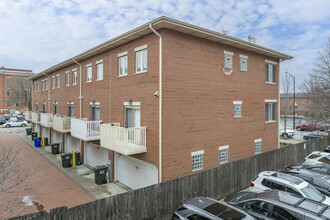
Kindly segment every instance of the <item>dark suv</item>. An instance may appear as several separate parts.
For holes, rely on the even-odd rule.
[[[276,190],[271,190],[260,193],[250,192],[240,192],[229,196],[225,198],[225,201],[232,205],[236,206],[241,208],[247,212],[251,215],[259,219],[274,219],[285,220],[324,219],[329,219],[330,213],[330,206],[305,198],[300,197],[294,194]]]
[[[172,220],[218,220],[222,219],[229,220],[240,220],[242,219],[247,220],[256,219],[251,216],[243,211],[237,208],[227,204],[225,204],[213,199],[205,197],[196,197],[187,201],[181,206],[176,210],[172,217]]]

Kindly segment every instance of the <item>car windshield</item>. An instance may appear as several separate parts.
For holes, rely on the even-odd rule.
[[[301,190],[307,198],[311,199],[315,201],[321,202],[325,200],[325,196],[320,193],[315,187],[310,184],[309,183],[306,187],[301,189]]]

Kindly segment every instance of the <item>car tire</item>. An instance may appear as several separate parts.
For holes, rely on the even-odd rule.
[[[25,127],[27,125],[23,123],[21,126],[21,127]]]
[[[298,127],[297,130],[300,131],[302,130],[301,127]]]
[[[4,127],[9,128],[11,126],[8,124]]]

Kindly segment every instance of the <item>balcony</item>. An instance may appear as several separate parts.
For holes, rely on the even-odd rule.
[[[62,133],[72,132],[71,131],[71,117],[64,116],[54,115],[53,120],[53,129]]]
[[[35,123],[39,124],[41,119],[41,115],[40,117],[41,114],[38,112],[32,112],[32,122]]]
[[[71,121],[71,135],[79,139],[86,141],[99,140],[100,138],[100,126],[102,121],[87,121],[87,119],[86,118],[78,119],[72,118]]]
[[[119,153],[126,155],[130,155],[142,153],[147,152],[146,143],[146,131],[147,127],[142,127],[126,128],[115,126],[112,124],[101,124],[101,146]]]
[[[25,115],[25,120],[31,121],[32,119],[32,111],[25,111],[24,117]]]
[[[41,119],[40,121],[42,126],[47,127],[53,127],[53,114],[51,113],[41,113]]]

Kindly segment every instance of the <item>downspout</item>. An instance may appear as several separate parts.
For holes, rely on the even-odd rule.
[[[73,61],[74,62],[80,66],[80,72],[79,70],[80,74],[80,79],[79,77],[80,83],[80,89],[79,98],[78,96],[79,100],[79,106],[80,114],[80,118],[82,118],[82,84],[81,79],[82,65],[75,60],[75,58],[72,59]]]
[[[150,22],[149,27],[159,38],[159,183],[163,182],[162,181],[162,36],[154,29],[153,28],[151,23]]]

